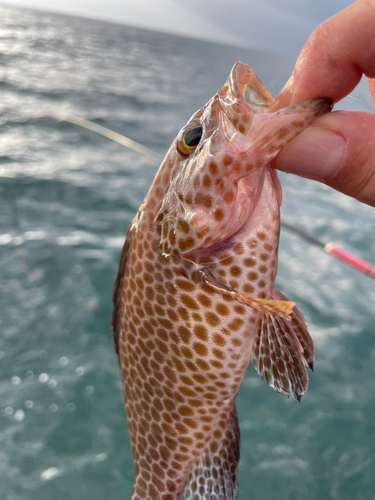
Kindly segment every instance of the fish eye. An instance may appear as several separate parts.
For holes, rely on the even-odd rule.
[[[191,129],[186,132],[183,138],[183,145],[187,150],[191,150],[196,148],[200,141],[202,134],[202,127],[198,126]]]
[[[183,128],[180,131],[177,137],[176,144],[178,150],[181,155],[185,156],[189,156],[197,147],[202,137],[203,133],[203,129],[202,125],[198,119],[194,119]]]

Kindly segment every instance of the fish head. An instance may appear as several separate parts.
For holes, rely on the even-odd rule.
[[[300,133],[318,116],[331,110],[332,102],[325,99],[315,99],[271,113],[273,97],[247,64],[236,62],[225,84],[204,107],[192,116],[186,126],[182,128],[171,148],[169,154],[174,163],[171,176],[156,220],[160,232],[159,251],[166,256],[173,254],[189,254],[203,248],[216,247],[240,230],[250,216],[255,207],[263,185],[263,169],[280,151],[286,144]],[[276,174],[273,183],[274,194],[281,204],[281,192]]]

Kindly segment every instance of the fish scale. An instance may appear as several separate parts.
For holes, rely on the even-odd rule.
[[[331,109],[331,103],[323,99],[310,101],[270,114],[273,98],[247,65],[236,63],[225,85],[181,130],[162,163],[151,187],[128,231],[114,292],[113,326],[115,343],[120,362],[135,471],[132,500],[150,499],[176,500],[184,493],[186,500],[227,500],[236,498],[239,454],[239,435],[235,399],[250,361],[270,386],[280,393],[300,399],[308,384],[306,366],[312,367],[314,355],[313,345],[302,316],[285,297],[272,287],[276,276],[280,218],[281,189],[276,174],[269,163],[281,148],[317,117]]]

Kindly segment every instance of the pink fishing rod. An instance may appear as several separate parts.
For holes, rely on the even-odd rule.
[[[305,240],[324,249],[324,251],[360,272],[368,276],[373,279],[375,279],[375,266],[351,253],[338,247],[332,243],[325,243],[318,239],[291,225],[281,221],[281,226],[291,232],[299,236]]]

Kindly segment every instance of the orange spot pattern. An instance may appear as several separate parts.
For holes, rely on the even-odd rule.
[[[275,145],[268,138],[260,146],[263,152],[251,155],[224,151],[203,156],[202,165],[196,163],[188,180],[189,189],[176,189],[169,201],[175,203],[174,212],[162,204],[170,182],[190,161],[172,149],[156,177],[140,214],[129,231],[122,256],[114,295],[115,309],[113,319],[116,348],[119,354],[135,470],[132,500],[178,500],[183,493],[188,500],[225,498],[225,491],[236,491],[239,435],[234,400],[247,368],[253,348],[253,362],[269,383],[278,383],[281,391],[289,389],[288,359],[286,338],[269,340],[262,329],[259,312],[237,299],[240,294],[258,298],[270,298],[276,271],[279,220],[278,208],[269,209],[264,220],[241,241],[217,257],[204,255],[206,265],[218,287],[226,287],[227,295],[215,292],[212,283],[203,284],[202,277],[180,254],[189,253],[193,261],[196,249],[217,242],[209,230],[224,228],[237,197],[237,181],[232,180],[264,166],[264,154],[278,151],[288,138],[304,127],[305,122],[296,120],[293,127],[284,127],[276,132]],[[293,312],[291,323],[302,347],[304,359],[312,367],[313,347],[302,317]],[[246,133],[252,120],[245,105],[236,103],[228,112],[239,133]],[[217,97],[205,109],[208,127],[214,127]],[[220,92],[232,92],[231,84],[227,83]],[[277,356],[286,344],[285,355]],[[300,369],[296,355],[292,361]],[[241,74],[241,86],[246,74]]]
[[[198,460],[212,460],[224,441],[226,453],[235,456],[238,443],[233,442],[234,436],[226,437],[226,432],[235,432],[222,424],[229,418],[224,401],[238,390],[248,363],[247,344],[251,330],[256,323],[257,312],[240,304],[229,297],[221,296],[199,283],[194,283],[176,272],[168,259],[155,252],[144,250],[154,246],[151,242],[155,237],[146,226],[131,236],[126,269],[125,267],[119,297],[121,306],[119,343],[120,359],[136,474],[132,500],[150,498],[154,495],[164,500],[177,500],[188,483],[185,498],[194,497],[194,482],[187,479],[199,471]],[[271,236],[260,228],[250,240],[240,243],[218,261],[209,264],[213,275],[224,274],[224,279],[236,286],[238,292],[258,295],[261,288],[270,287],[274,278],[275,246]],[[189,246],[189,238],[179,239],[179,245]],[[215,211],[215,219],[223,216],[222,209]],[[178,222],[184,234],[187,228],[182,220]]]

